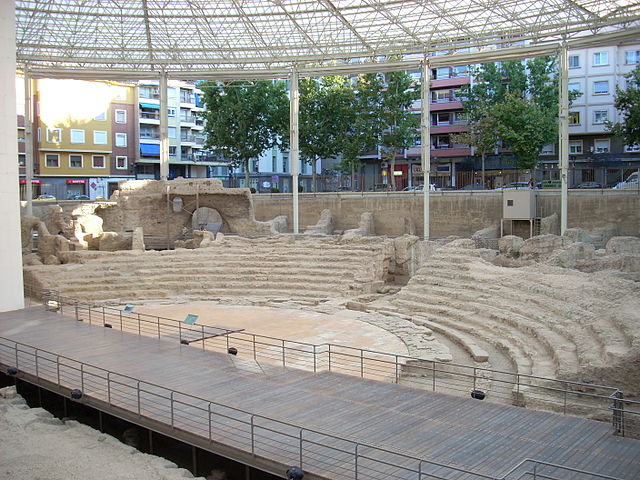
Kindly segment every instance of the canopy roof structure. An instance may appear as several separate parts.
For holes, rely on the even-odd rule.
[[[639,39],[640,2],[624,0],[182,0],[16,0],[17,65],[28,65],[33,75],[82,77],[86,76],[128,78],[156,77],[163,71],[170,77],[193,78],[277,77],[286,75],[293,66],[303,71],[362,71],[364,67],[393,57],[402,69],[414,54],[416,64],[427,54],[445,52],[434,59],[443,64],[468,63],[467,55],[476,60],[485,51],[493,60],[512,55],[541,54],[554,50],[562,40],[584,46],[599,43],[617,43]]]

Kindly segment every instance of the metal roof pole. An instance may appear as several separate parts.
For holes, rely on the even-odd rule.
[[[568,96],[568,48],[566,42],[563,42],[559,53],[559,157],[559,161],[561,172],[561,209],[560,232],[563,236],[568,226],[568,173],[569,153],[568,116],[569,103]]]
[[[423,236],[423,240],[428,240],[430,236],[430,169],[431,165],[430,152],[430,105],[429,101],[430,93],[430,64],[429,59],[426,55],[422,63],[421,86],[421,166],[423,173],[423,223],[424,227]]]
[[[290,76],[290,153],[292,177],[293,209],[293,234],[299,234],[299,194],[298,190],[299,162],[299,101],[298,78],[298,72],[296,68],[292,68]]]
[[[26,215],[33,216],[33,192],[32,181],[34,169],[34,160],[33,156],[34,152],[33,121],[34,117],[32,103],[32,81],[28,65],[23,70],[24,83],[24,114],[25,136],[25,185]]]
[[[169,172],[169,150],[168,127],[168,80],[167,73],[163,71],[160,75],[159,87],[160,91],[160,117],[159,121],[160,125],[160,176],[161,180],[168,180]]]

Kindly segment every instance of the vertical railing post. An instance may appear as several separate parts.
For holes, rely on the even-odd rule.
[[[251,445],[251,453],[255,458],[255,442],[254,437],[255,439],[254,430],[254,415],[251,415],[250,420],[250,425]]]
[[[256,343],[256,335],[254,334],[251,336],[253,337],[252,341],[253,347],[253,356],[255,362],[257,360]]]
[[[81,391],[84,392],[84,365],[82,362],[80,366],[81,384]]]
[[[364,378],[364,350],[362,349],[360,349],[360,364],[361,378]]]
[[[74,305],[75,313],[75,318],[78,322],[79,318],[79,312],[78,301],[76,300]]]
[[[181,324],[179,321],[178,325],[179,329],[179,342],[183,341],[182,340],[181,328]]]
[[[476,390],[477,382],[477,369],[475,366],[473,369],[473,390]]]
[[[282,343],[282,363],[283,367],[286,366],[285,348],[285,341],[283,338]]]
[[[102,306],[102,310],[103,324],[106,323],[106,317],[105,308],[106,307]]]
[[[302,427],[299,431],[299,468],[303,470],[303,430]]]
[[[119,311],[119,316],[120,330],[123,331],[123,324],[122,311]]]
[[[174,427],[174,391],[171,391],[170,398],[170,404],[171,420],[171,424],[172,430]]]
[[[211,416],[212,418],[211,406],[211,402],[209,402],[208,407],[208,438],[211,443],[212,439],[212,423]]]
[[[432,391],[436,392],[436,364],[433,360],[432,363]]]
[[[57,357],[56,355],[57,373],[57,385],[60,386],[60,359],[59,354]]]
[[[359,445],[357,442],[355,446],[354,465],[354,476],[355,480],[358,480],[358,459],[359,451],[358,453]]]
[[[110,378],[110,371],[108,371],[107,374],[107,402],[110,407],[111,405],[111,397]]]
[[[138,326],[138,334],[141,335],[141,324],[140,315],[138,312],[137,316]]]
[[[563,414],[566,415],[567,413],[567,399],[568,389],[566,381],[564,384],[564,390],[563,409]]]
[[[399,359],[398,355],[395,355],[395,383],[398,384],[399,382]]]
[[[91,313],[91,305],[89,304],[87,308],[88,312],[88,321],[90,325],[92,324]]]
[[[157,317],[157,328],[158,336],[159,340],[161,338],[161,334],[160,319],[161,318]]]
[[[39,375],[38,356],[38,351],[36,348],[35,353],[35,374],[37,379],[39,380]]]
[[[15,368],[17,369],[19,368],[18,361],[18,344],[16,343],[14,344],[15,356]]]
[[[140,381],[137,381],[137,413],[140,418],[141,415],[141,406],[140,387]]]
[[[316,354],[317,356],[316,350],[316,346],[314,343],[313,348],[313,369],[314,373],[317,372],[317,365]]]
[[[419,461],[418,470],[418,480],[422,480],[422,460]]]
[[[331,369],[331,344],[328,344],[328,370],[330,373]]]

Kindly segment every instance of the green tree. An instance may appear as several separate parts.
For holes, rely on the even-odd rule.
[[[312,190],[316,192],[316,166],[319,159],[336,158],[342,151],[345,138],[355,117],[353,109],[354,97],[354,92],[347,78],[342,76],[327,76],[319,78],[303,78],[299,84],[300,100],[299,129],[300,155],[303,161],[312,165]]]
[[[615,135],[624,139],[626,145],[640,144],[640,64],[631,72],[624,76],[629,80],[627,88],[623,90],[616,86],[616,91],[614,104],[617,110],[621,112],[623,121],[614,123],[610,122],[608,125],[610,131]]]
[[[406,72],[390,72],[385,74],[386,85],[381,94],[381,110],[382,124],[384,129],[381,134],[381,144],[384,159],[390,163],[389,178],[391,187],[395,190],[395,178],[393,174],[395,167],[395,158],[399,152],[414,145],[419,133],[418,129],[420,120],[417,115],[413,114],[410,110],[413,104],[420,96],[420,90],[414,83],[412,77]]]
[[[288,134],[289,100],[285,82],[259,81],[255,82],[237,81],[228,83],[206,82],[200,86],[204,93],[203,100],[206,110],[201,114],[206,121],[204,130],[206,134],[205,148],[209,148],[230,160],[234,166],[245,166],[245,184],[248,189],[250,176],[249,165],[250,159],[259,157],[266,149],[287,142]]]
[[[382,104],[381,97],[384,85],[383,77],[377,73],[370,73],[358,76],[355,88],[355,94],[352,107],[354,118],[346,135],[343,139],[342,154],[342,160],[336,168],[342,172],[351,174],[351,187],[355,186],[355,170],[361,168],[360,156],[373,150],[377,147],[382,129]]]
[[[555,62],[552,57],[540,57],[523,62],[514,61],[486,64],[471,70],[477,82],[465,89],[466,100],[463,104],[469,119],[469,128],[476,133],[473,144],[481,152],[488,145],[495,144],[496,137],[503,141],[503,148],[510,148],[514,155],[514,162],[518,168],[530,169],[537,165],[539,154],[543,146],[557,141],[558,95],[558,79]],[[570,94],[571,100],[576,94]],[[487,123],[492,128],[485,128]],[[477,124],[485,121],[485,125]]]
[[[499,144],[499,122],[493,117],[486,116],[478,118],[478,120],[469,124],[469,128],[467,132],[451,135],[453,144],[467,144],[475,148],[475,155],[481,155],[481,166],[482,184],[485,185],[485,167],[486,155],[495,151]]]

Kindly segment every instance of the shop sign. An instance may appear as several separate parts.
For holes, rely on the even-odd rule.
[[[41,184],[41,179],[32,179],[31,182],[33,184]],[[19,179],[19,183],[22,184],[26,184],[26,179]]]
[[[68,184],[80,184],[84,185],[86,183],[86,179],[67,179],[66,182]]]

